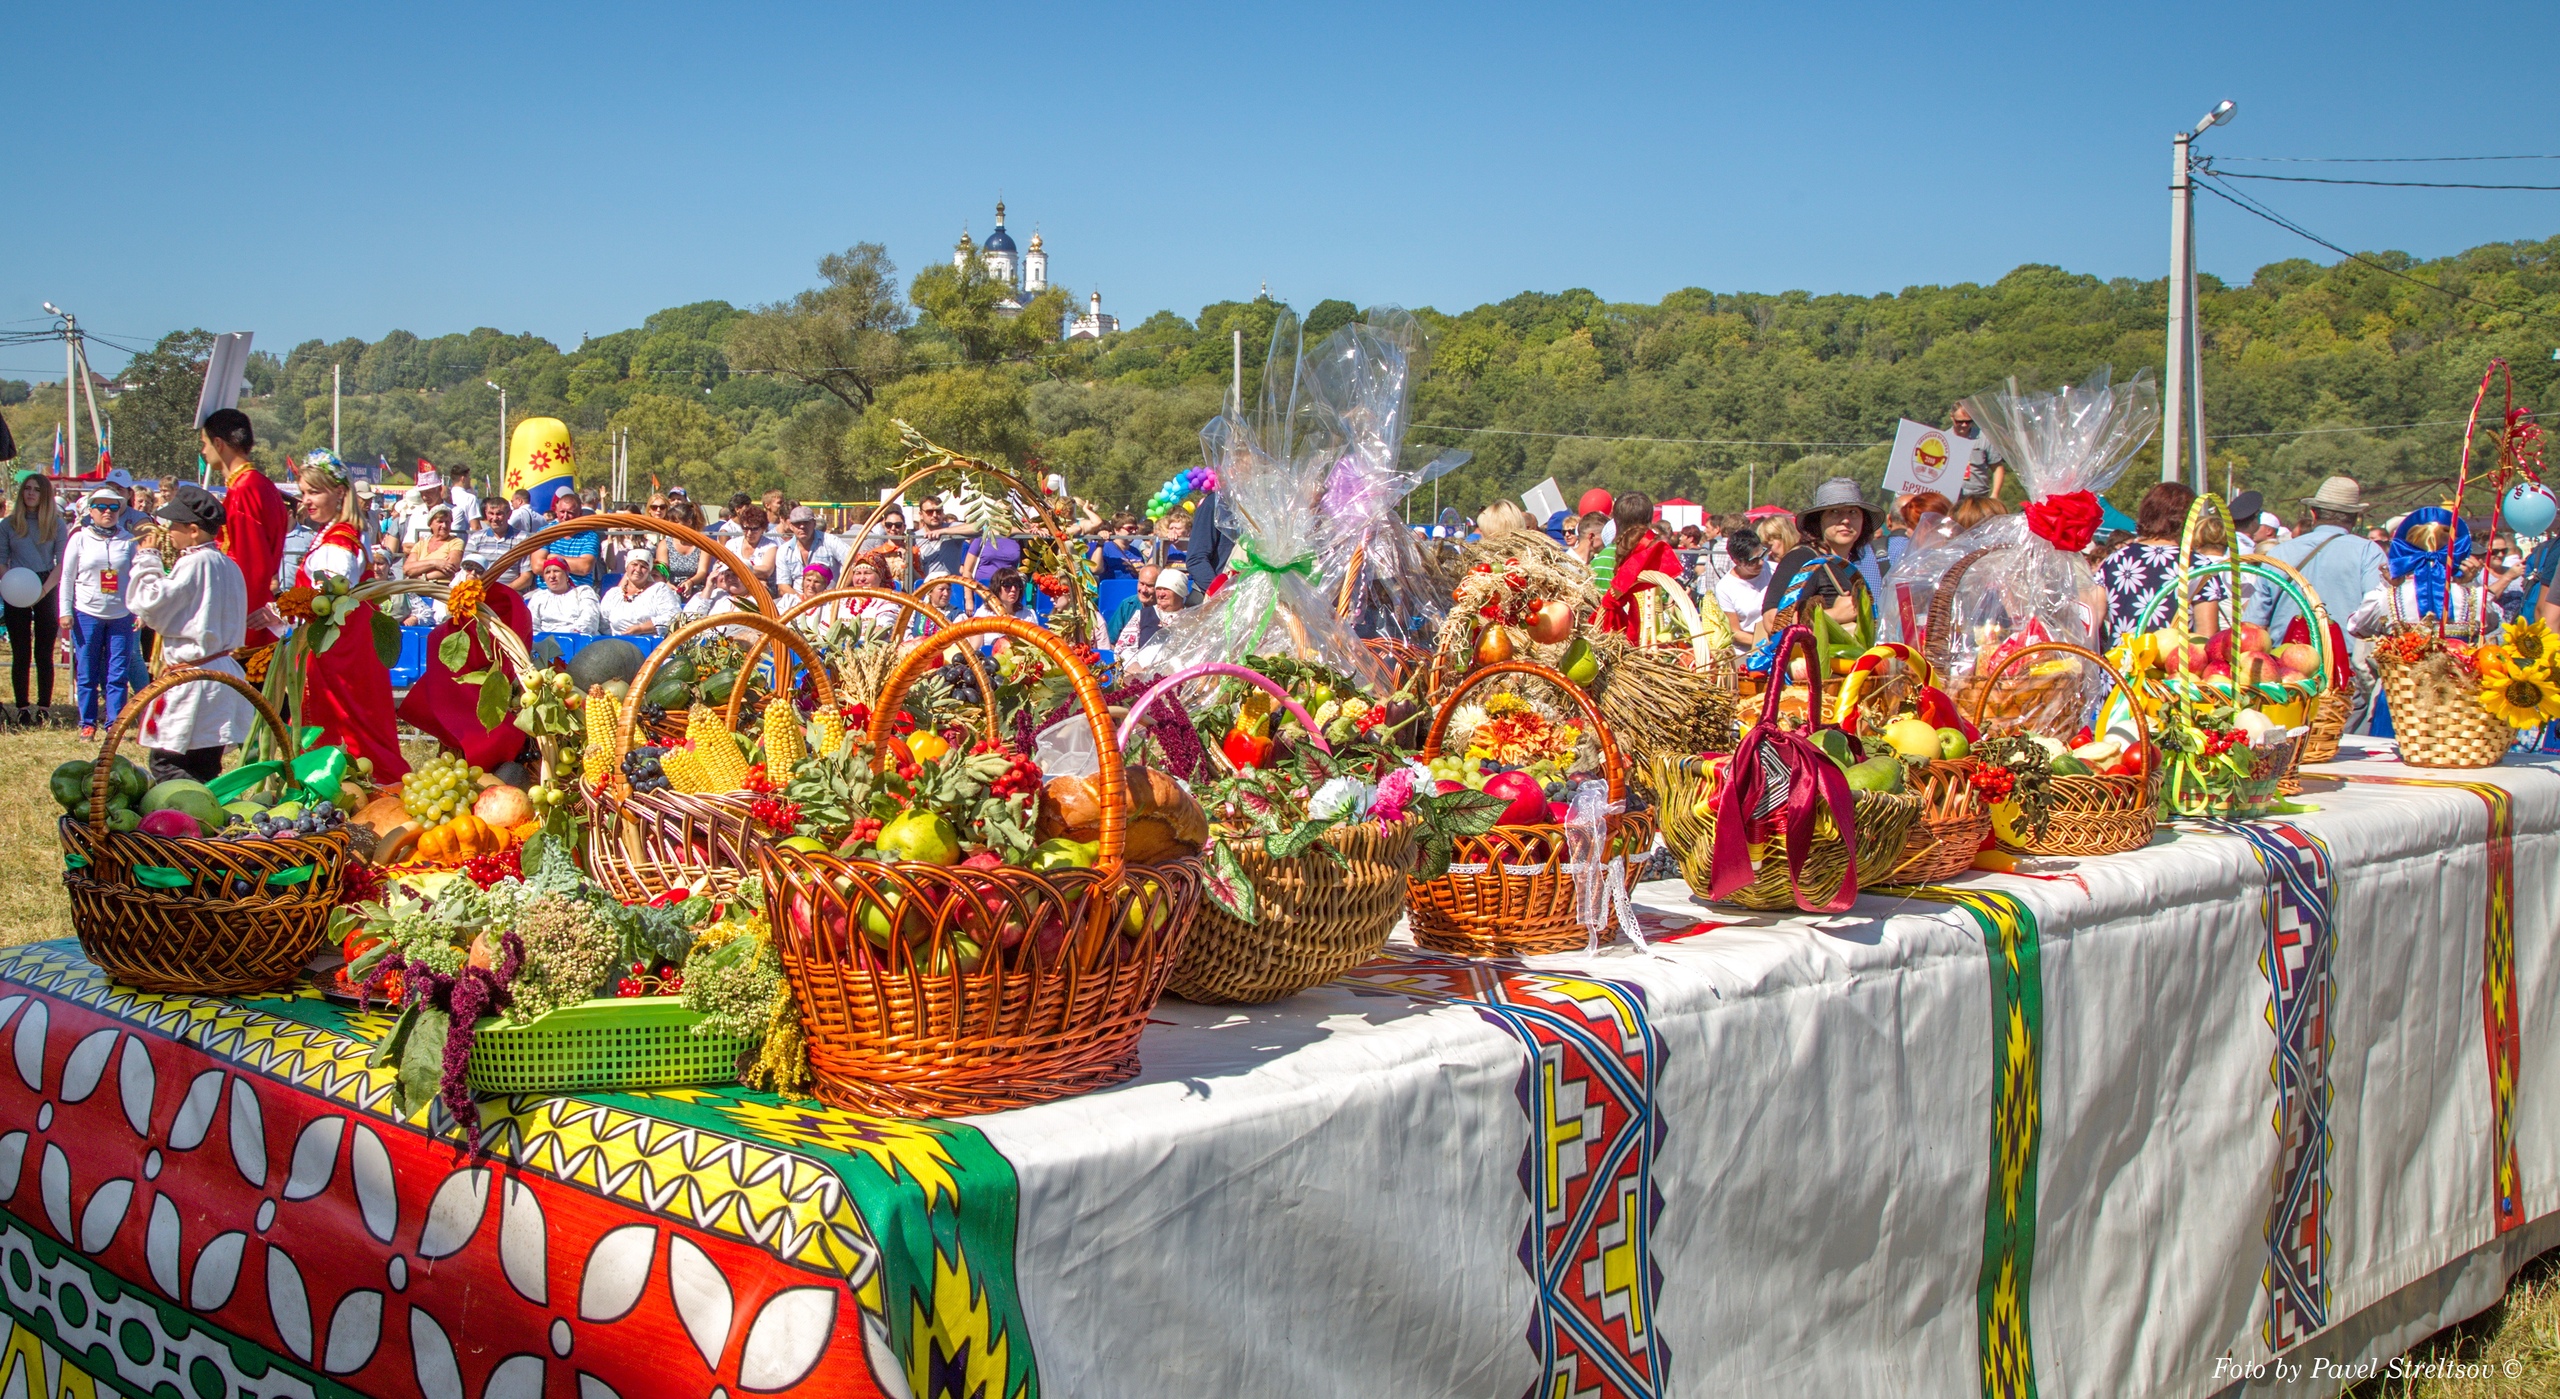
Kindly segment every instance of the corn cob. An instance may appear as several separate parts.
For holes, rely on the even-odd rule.
[[[619,738],[619,715],[616,703],[600,684],[590,688],[584,710],[585,723],[582,756],[581,775],[587,786],[594,787],[601,783],[614,771],[616,764],[615,748]]]
[[[679,793],[700,793],[710,790],[699,756],[694,749],[672,748],[662,754],[660,761],[662,770],[671,788]]]
[[[807,754],[796,705],[788,695],[777,695],[769,701],[763,713],[762,730],[767,776],[778,784],[787,783],[798,765]]]
[[[821,705],[813,716],[813,731],[817,752],[824,755],[832,755],[839,751],[845,743],[847,735],[841,715],[832,705]]]
[[[741,790],[746,786],[747,766],[744,754],[721,720],[719,712],[707,705],[697,704],[690,711],[686,726],[686,736],[694,745],[694,755],[699,764],[706,791],[727,792]]]

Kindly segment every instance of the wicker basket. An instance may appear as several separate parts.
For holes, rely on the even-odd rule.
[[[611,774],[584,794],[589,817],[586,840],[588,872],[625,904],[651,901],[677,888],[718,897],[730,893],[770,833],[750,816],[751,793],[634,792],[619,770],[621,758],[631,750],[638,705],[623,708]],[[660,661],[684,640],[714,628],[746,626],[776,638],[807,660],[811,652],[797,634],[763,615],[739,612],[708,616],[681,626],[644,660],[632,683],[633,692],[643,694]],[[834,685],[822,666],[811,665],[821,704],[834,704]],[[729,699],[723,721],[734,730],[743,682]]]
[[[1372,821],[1339,825],[1324,833],[1325,850],[1310,850],[1290,859],[1274,859],[1258,841],[1237,842],[1231,848],[1256,893],[1258,922],[1245,925],[1205,898],[1167,987],[1187,1000],[1209,1003],[1259,1003],[1279,999],[1331,980],[1377,955],[1401,915],[1415,832],[1411,822],[1388,827]],[[1282,686],[1247,667],[1215,662],[1188,667],[1156,683],[1129,705],[1116,738],[1125,753],[1151,709],[1191,681],[1215,675],[1232,677],[1267,691],[1306,729],[1317,748],[1330,752],[1312,720]]]
[[[2299,737],[2291,764],[2279,780],[2278,793],[2288,798],[2303,792],[2301,769],[2304,765],[2334,761],[2338,754],[2350,704],[2349,692],[2343,688],[2335,688],[2321,693],[2305,733]]]
[[[2234,820],[2252,819],[2266,815],[2281,801],[2283,780],[2293,769],[2302,738],[2297,734],[2253,751],[2252,771],[2225,789],[2190,789],[2175,779],[2163,785],[2163,810],[2186,817]]]
[[[1750,882],[1721,896],[1720,901],[1764,911],[1817,908],[1847,901],[1841,897],[1854,857],[1857,890],[1892,880],[1924,809],[1920,798],[1906,793],[1850,792],[1853,842],[1844,839],[1828,813],[1817,814],[1811,845],[1802,854],[1800,871],[1793,870],[1783,840],[1767,841]],[[1694,893],[1710,898],[1717,817],[1708,798],[1716,789],[1717,774],[1703,758],[1682,758],[1657,763],[1654,780],[1661,795],[1665,837]],[[1736,755],[1759,751],[1751,740],[1764,730],[1776,732],[1782,690],[1764,690],[1760,723],[1735,749]],[[1810,630],[1799,624],[1781,633],[1772,673],[1779,674],[1798,645],[1815,655]],[[1808,663],[1809,703],[1820,704],[1820,667]]]
[[[2423,660],[2411,665],[2377,657],[2400,762],[2411,766],[2456,769],[2496,766],[2517,737],[2515,731],[2481,705],[2477,681],[2453,671],[2447,663],[2431,667]]]
[[[1414,940],[1426,949],[1475,957],[1517,957],[1577,950],[1589,944],[1592,934],[1580,921],[1576,876],[1568,867],[1566,828],[1558,823],[1498,827],[1482,835],[1457,839],[1453,871],[1428,880],[1408,879],[1406,901]],[[1480,667],[1461,679],[1435,714],[1422,754],[1425,762],[1440,756],[1443,733],[1461,697],[1480,683],[1508,673],[1546,680],[1575,702],[1600,749],[1610,801],[1623,804],[1627,792],[1623,759],[1604,719],[1587,694],[1555,671],[1535,664],[1513,661]],[[1620,812],[1607,818],[1609,841],[1598,857],[1604,866],[1621,857],[1638,858],[1650,847],[1654,823],[1642,814]]]
[[[1094,729],[1102,809],[1097,866],[1047,872],[849,860],[755,842],[776,945],[800,1012],[819,1096],[833,1107],[900,1115],[948,1116],[1028,1105],[1119,1082],[1138,1069],[1138,1039],[1182,949],[1200,897],[1198,859],[1135,867],[1124,864],[1128,796],[1120,755],[1097,682],[1052,634],[1013,618],[988,617],[959,622],[939,635],[949,641],[996,634],[1038,649],[1069,678]],[[910,684],[937,661],[936,648],[916,648],[901,661],[873,706],[871,741],[882,758],[891,717]]]
[[[2150,761],[2141,775],[2056,775],[2050,779],[2052,799],[2048,822],[2042,834],[2000,839],[2003,849],[2036,855],[2080,857],[2119,853],[2147,846],[2157,824],[2159,763]],[[2059,651],[2101,668],[2118,689],[2126,689],[2122,675],[2102,657],[2082,647],[2060,642],[2041,642],[2017,650],[1994,665],[1977,694],[1974,722],[1981,728],[1985,709],[1995,696],[2001,675],[2022,660],[2041,651]],[[2146,712],[2127,690],[2127,701],[2137,727],[2138,740],[2147,751],[2156,752]],[[2076,688],[2079,676],[2070,677]]]
[[[1923,806],[1890,877],[1895,884],[1940,882],[1968,868],[1990,834],[1990,810],[1972,790],[1971,777],[1977,766],[1970,758],[1934,759],[1910,775]],[[1831,705],[1834,725],[1855,733],[1871,751],[1882,742],[1884,728],[1924,694],[1935,678],[1926,657],[1904,643],[1879,643],[1855,664]],[[1883,673],[1883,661],[1900,661],[1898,669]]]
[[[1954,678],[1951,699],[1960,712],[1979,714],[1992,700],[1992,693],[1979,666],[1981,656],[1972,657],[1959,672],[1952,648],[1957,629],[1952,616],[1961,581],[1974,565],[2000,549],[2000,545],[1970,552],[1956,561],[1936,585],[1931,598],[1924,639],[1926,660],[1938,676]],[[2029,674],[2012,681],[1999,695],[1996,716],[2026,723],[2037,718],[2071,711],[2080,704],[2079,676],[2067,673],[2041,676]]]
[[[467,1068],[468,1085],[474,1093],[544,1093],[652,1089],[735,1082],[739,1058],[754,1046],[744,1038],[694,1033],[703,1015],[686,1007],[679,996],[594,999],[558,1008],[520,1027],[501,1020],[484,1021],[475,1034]]]
[[[107,831],[104,813],[117,749],[159,697],[184,684],[213,682],[248,695],[289,762],[301,751],[297,737],[254,687],[224,672],[191,667],[169,672],[134,695],[107,732],[97,761],[86,819],[66,814],[59,821],[73,925],[86,956],[117,982],[151,992],[234,995],[274,990],[292,983],[323,943],[331,914],[340,900],[342,869],[353,858],[350,835],[342,830],[284,841],[175,838]]]

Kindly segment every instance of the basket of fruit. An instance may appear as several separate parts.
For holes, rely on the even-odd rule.
[[[2009,790],[1992,806],[1993,834],[2003,848],[2022,853],[2055,856],[2090,856],[2128,851],[2148,845],[2156,824],[2159,763],[2148,716],[2139,702],[2123,706],[2128,716],[2073,748],[2047,736],[2023,732],[2017,718],[1989,719],[2004,674],[2036,654],[2058,653],[2073,664],[2069,680],[2076,695],[2082,682],[2078,667],[2094,667],[2116,690],[2130,694],[2121,672],[2095,653],[2067,642],[2042,642],[2013,650],[1991,664],[1976,695],[1974,720],[1981,734],[1972,754],[1979,763],[2002,769]]]
[[[754,860],[753,844],[790,834],[789,802],[780,796],[812,744],[791,694],[779,692],[765,704],[754,734],[742,741],[736,731],[744,687],[734,688],[724,708],[695,704],[686,714],[684,739],[633,747],[636,710],[619,705],[600,687],[586,696],[581,774],[590,821],[585,836],[589,870],[619,899],[646,902],[674,889],[725,895]],[[746,612],[698,618],[670,635],[671,645],[714,627],[747,627],[783,639],[785,646],[806,656],[806,641],[771,619]],[[842,741],[834,685],[822,667],[811,665],[818,704],[811,726],[821,750]],[[631,688],[646,695],[655,661],[672,647],[664,645],[643,662]]]
[[[1853,904],[1859,891],[1893,878],[1924,805],[1907,790],[1906,764],[1890,752],[1864,758],[1859,740],[1834,724],[1789,731],[1780,724],[1780,689],[1764,689],[1761,720],[1728,755],[1659,759],[1654,780],[1662,796],[1666,839],[1693,890],[1712,899],[1760,910],[1842,911]],[[1781,674],[1793,650],[1815,655],[1812,631],[1797,624],[1779,635],[1771,673]],[[1822,708],[1821,666],[1808,663],[1809,707]]]
[[[1857,660],[1840,687],[1838,727],[1856,733],[1871,753],[1884,746],[1904,761],[1906,788],[1922,800],[1922,812],[1890,877],[1896,883],[1931,883],[1950,878],[1968,868],[1991,835],[1990,807],[1970,754],[1973,735],[1950,699],[1932,683],[1935,677],[1924,657],[1901,643],[1882,643]],[[1894,692],[1909,708],[1889,718],[1880,718],[1874,681],[1898,662],[1902,679]]]
[[[1137,1071],[1138,1037],[1178,958],[1199,899],[1206,816],[1172,776],[1124,765],[1099,686],[1057,637],[1018,619],[983,616],[938,632],[945,643],[994,634],[1039,651],[1068,679],[1093,732],[1096,774],[1043,779],[1031,760],[988,739],[926,757],[892,738],[909,687],[937,662],[937,646],[909,650],[870,709],[866,734],[819,761],[840,800],[811,834],[755,844],[770,925],[799,1013],[818,1096],[833,1106],[869,1112],[943,1116],[1022,1106],[1118,1082]]]
[[[2020,649],[2057,641],[2041,617],[2030,616],[2013,628],[1990,619],[1968,628],[1955,620],[1963,578],[1981,562],[2011,546],[1998,545],[1969,552],[1951,565],[1932,593],[1924,639],[1926,655],[1936,675],[1955,687],[1950,696],[1958,711],[1969,714],[1986,711],[2006,725],[2036,732],[2075,724],[2087,705],[2078,668],[2058,661],[2039,664],[2017,674],[1995,693],[1987,677]]]
[[[94,764],[65,764],[53,774],[54,795],[67,808],[59,823],[74,927],[86,955],[116,982],[153,992],[229,995],[271,990],[291,983],[323,941],[353,849],[344,817],[326,800],[284,816],[251,821],[226,808],[205,784],[180,779],[153,784],[144,770],[117,754],[124,739],[161,696],[185,684],[217,683],[249,696],[289,764],[302,755],[298,738],[252,686],[229,673],[191,668],[168,672],[133,696],[108,731]]]
[[[1336,752],[1298,701],[1276,680],[1243,666],[1213,662],[1187,668],[1156,683],[1130,705],[1117,736],[1123,752],[1130,751],[1152,706],[1180,694],[1183,684],[1212,676],[1231,676],[1253,686],[1216,750],[1226,774],[1199,790],[1211,822],[1202,905],[1167,986],[1172,993],[1197,1003],[1262,1003],[1332,980],[1377,955],[1401,915],[1419,821],[1404,819],[1416,776],[1383,750],[1365,750],[1382,761],[1362,765],[1355,755]],[[1271,735],[1275,704],[1297,720],[1308,736],[1305,744],[1282,747]]]
[[[1428,949],[1477,957],[1516,957],[1570,951],[1604,941],[1630,889],[1626,859],[1641,857],[1652,841],[1652,821],[1623,809],[1627,793],[1624,763],[1608,725],[1586,691],[1562,674],[1535,664],[1511,661],[1481,667],[1464,677],[1441,703],[1421,754],[1443,794],[1473,787],[1504,803],[1489,829],[1453,837],[1452,862],[1443,872],[1409,878],[1406,902],[1415,942]],[[1559,690],[1581,712],[1582,728],[1556,722],[1511,691],[1490,697],[1469,730],[1463,754],[1443,754],[1467,692],[1505,674],[1534,678]],[[1587,820],[1576,816],[1569,775],[1585,734],[1598,750],[1606,801]]]

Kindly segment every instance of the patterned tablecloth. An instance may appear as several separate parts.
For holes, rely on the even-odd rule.
[[[2180,829],[2145,851],[2039,878],[1879,893],[1837,918],[1765,918],[1694,906],[1676,882],[1643,891],[1651,948],[1486,965],[1397,949],[1335,984],[1268,1008],[1160,1007],[1137,1081],[1104,1093],[965,1122],[872,1119],[732,1089],[492,1100],[477,1154],[441,1119],[389,1115],[390,1073],[361,1063],[380,1022],[306,994],[232,1001],[145,995],[109,986],[69,942],[0,950],[0,1394],[618,1399],[663,1395],[1484,1395],[2212,1393],[2270,1367],[2382,1353],[2492,1298],[2518,1255],[2560,1230],[2560,973],[2551,934],[2560,927],[2560,772],[2421,773],[2365,761],[2302,817]]]

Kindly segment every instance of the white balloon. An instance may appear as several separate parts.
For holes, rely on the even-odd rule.
[[[41,576],[32,570],[24,567],[10,568],[4,575],[0,575],[0,600],[13,607],[32,607],[43,597]]]

